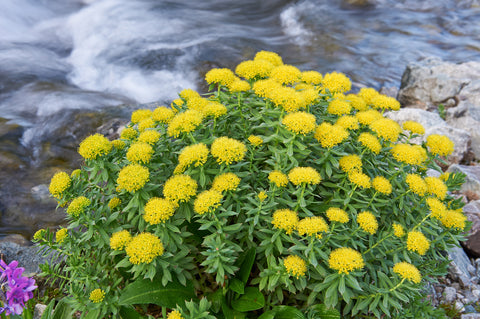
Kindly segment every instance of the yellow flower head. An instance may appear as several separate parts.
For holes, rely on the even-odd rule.
[[[154,130],[145,130],[147,131],[143,131],[138,137],[138,141],[144,143],[146,143],[150,145],[154,145],[159,140],[161,135],[158,131]]]
[[[346,101],[341,99],[336,99],[332,101],[330,101],[328,106],[327,108],[327,112],[334,115],[339,115],[339,116],[343,115],[350,114],[352,108],[349,102]]]
[[[110,209],[111,210],[115,209],[117,207],[121,204],[121,202],[120,198],[116,197],[114,197],[109,201],[108,206]]]
[[[85,139],[80,143],[78,151],[81,156],[86,159],[91,159],[91,160],[95,159],[100,156],[106,155],[110,152],[112,148],[112,144],[107,138],[100,134],[95,134],[90,136]]]
[[[140,122],[145,119],[150,118],[152,115],[152,111],[148,109],[140,109],[133,112],[132,113],[131,118],[131,122],[134,124],[136,124]]]
[[[404,228],[399,223],[395,223],[392,225],[394,232],[394,236],[399,237],[399,238],[404,236],[405,234]]]
[[[331,252],[328,261],[329,267],[334,270],[338,271],[339,274],[348,274],[353,271],[358,269],[362,269],[365,265],[362,255],[357,251],[351,248],[342,247],[338,248]]]
[[[274,67],[271,72],[270,74],[270,78],[272,78],[282,84],[292,84],[298,82],[301,76],[301,71],[297,68],[291,65],[279,65],[281,66]]]
[[[244,157],[247,150],[245,144],[237,140],[231,138],[225,137],[222,137],[215,139],[211,146],[211,153],[216,159],[219,164],[225,164],[229,165],[235,162],[241,161]]]
[[[378,138],[371,134],[364,132],[366,133],[361,133],[358,138],[358,140],[361,144],[372,152],[378,155],[382,147],[378,139]]]
[[[429,136],[428,136],[426,140],[426,144],[432,154],[437,155],[443,156],[447,156],[454,152],[454,144],[448,137],[443,135],[434,134]]]
[[[191,99],[192,98],[196,97],[200,97],[200,94],[194,90],[190,89],[183,89],[179,94],[179,96],[187,101]]]
[[[283,260],[283,263],[286,270],[290,275],[296,277],[297,279],[305,276],[307,269],[306,263],[303,259],[298,256],[294,255],[290,255]]]
[[[319,97],[318,92],[316,89],[312,88],[307,88],[309,89],[304,89],[300,91],[300,94],[302,95],[304,102],[305,100],[305,105],[309,105],[315,102]],[[295,88],[298,90],[298,87]]]
[[[204,111],[206,107],[209,102],[210,101],[206,99],[201,97],[192,97],[187,101],[187,105],[188,109],[193,110],[200,111],[198,112],[204,113]]]
[[[259,197],[257,198],[261,201],[260,202],[266,201],[264,200],[268,198],[268,196],[264,191],[260,191],[262,192],[259,192],[257,196]]]
[[[447,206],[446,208],[445,204],[435,197],[430,197],[426,199],[427,204],[432,212],[432,216],[438,219],[440,219],[445,215],[447,211]]]
[[[406,121],[402,124],[402,128],[405,130],[409,131],[414,134],[418,134],[422,135],[425,133],[425,129],[420,123],[413,121]]]
[[[373,177],[372,184],[373,187],[377,192],[387,195],[391,194],[392,190],[392,186],[388,179],[382,176],[378,176],[374,178]]]
[[[375,234],[378,228],[378,223],[375,216],[370,212],[366,211],[365,212],[361,212],[357,217],[357,221],[360,227],[361,228],[366,232],[371,234]]]
[[[361,157],[355,154],[353,154],[351,155],[347,155],[342,157],[339,161],[339,165],[342,170],[347,173],[356,172],[361,172],[362,170],[362,162]]]
[[[136,236],[132,238],[125,248],[126,253],[129,258],[130,263],[135,264],[148,264],[152,262],[157,256],[161,256],[164,252],[164,247],[161,241],[158,237],[153,234],[149,233],[141,233]]]
[[[164,185],[163,194],[166,199],[174,203],[185,202],[189,202],[190,198],[196,195],[198,185],[196,181],[187,175],[174,175],[167,180]]]
[[[169,201],[163,198],[154,197],[150,198],[144,207],[144,213],[143,217],[145,221],[152,225],[155,225],[160,223],[164,223],[174,214],[175,210],[175,205]]]
[[[191,145],[186,147],[181,151],[178,159],[179,163],[177,167],[174,172],[176,174],[182,173],[186,168],[192,164],[196,167],[204,165],[208,157],[209,151],[206,145],[202,143]]]
[[[347,130],[341,126],[337,125],[333,125],[327,122],[323,122],[316,128],[314,136],[320,143],[324,148],[331,148],[339,144],[349,137],[349,134]]]
[[[126,127],[128,128],[123,129],[120,135],[121,138],[124,139],[128,140],[132,140],[138,135],[138,131],[135,129],[131,127]]]
[[[205,106],[203,110],[204,115],[208,117],[209,116],[211,116],[216,119],[217,118],[227,113],[227,109],[222,103],[215,101],[209,101]]]
[[[145,119],[144,119],[139,122],[137,126],[138,127],[138,131],[141,132],[145,131],[147,129],[151,128],[155,128],[156,126],[155,121],[150,117]]]
[[[415,145],[403,144],[396,144],[391,150],[392,155],[397,161],[405,163],[411,165],[420,165],[424,160],[424,154],[422,150],[421,146],[416,147]]]
[[[70,176],[72,179],[79,178],[81,174],[81,170],[79,169],[75,169],[70,175]]]
[[[132,238],[131,234],[126,230],[116,232],[111,236],[110,241],[110,245],[111,249],[116,250],[123,250],[131,240]]]
[[[169,136],[178,137],[182,133],[189,133],[193,131],[201,124],[203,119],[203,115],[201,112],[194,110],[186,110],[185,112],[179,113],[171,120],[167,128],[167,132]]]
[[[138,164],[131,164],[122,168],[117,179],[118,188],[121,190],[125,190],[129,192],[134,192],[139,190],[144,187],[150,176],[148,168],[142,166]]]
[[[70,187],[72,182],[72,181],[69,175],[65,172],[57,172],[52,178],[49,186],[49,190],[52,195],[56,198],[60,198],[64,191]]]
[[[131,145],[126,154],[126,159],[133,163],[139,163],[146,164],[150,162],[151,158],[154,153],[152,146],[146,143],[142,142],[136,142]]]
[[[405,262],[399,262],[394,265],[393,270],[396,273],[403,279],[407,279],[417,284],[421,282],[421,275],[418,269],[413,265],[409,263]]]
[[[370,177],[367,175],[361,172],[357,171],[352,171],[348,173],[348,177],[349,181],[358,186],[362,188],[370,188],[371,186]]]
[[[301,80],[306,83],[309,84],[318,85],[322,83],[323,78],[322,74],[316,71],[303,71],[301,74]]]
[[[275,184],[278,187],[285,187],[288,183],[288,176],[283,173],[277,170],[270,172],[268,178],[270,182]]]
[[[216,190],[208,190],[204,191],[198,195],[194,202],[194,211],[201,215],[209,212],[213,212],[216,208],[220,206],[220,203],[223,197],[222,193]]]
[[[400,109],[400,104],[395,98],[391,97],[381,94],[379,94],[373,99],[372,103],[374,108],[385,110],[389,110],[388,109],[396,111]]]
[[[369,108],[368,107],[364,99],[357,95],[353,94],[349,94],[345,96],[345,99],[350,102],[350,105],[355,109],[359,111],[365,111]]]
[[[98,288],[94,290],[90,293],[89,299],[94,303],[101,303],[103,300],[105,296],[105,292],[101,289]]]
[[[397,141],[400,133],[402,132],[401,128],[399,124],[393,120],[385,118],[376,120],[369,125],[372,130],[380,137],[386,140],[393,142]]]
[[[56,233],[55,239],[60,245],[68,236],[68,229],[66,228],[60,228]]]
[[[90,199],[87,198],[83,196],[79,196],[72,200],[66,211],[67,213],[68,214],[74,217],[78,217],[81,213],[83,213],[86,207],[88,207],[91,203]]]
[[[306,183],[304,184],[309,184],[314,185],[319,184],[321,180],[321,177],[319,173],[314,168],[310,167],[296,167],[291,170],[290,171],[288,175],[288,179],[295,185],[297,186]]]
[[[253,89],[256,95],[266,98],[272,97],[274,96],[273,92],[278,89],[283,87],[283,86],[273,79],[268,78],[268,79],[256,81],[253,85]]]
[[[334,207],[329,207],[331,208],[327,209],[326,214],[327,218],[332,222],[346,223],[349,221],[349,217],[347,213],[342,209]]]
[[[441,199],[443,199],[446,197],[448,189],[444,182],[439,178],[435,177],[427,177],[424,179],[427,186],[428,193],[429,193],[436,196]]]
[[[316,119],[314,115],[310,113],[304,112],[294,112],[288,114],[283,118],[282,123],[290,131],[296,134],[300,134],[305,135],[315,130],[316,126]]]
[[[319,216],[316,216],[312,217],[307,217],[299,221],[297,226],[297,230],[300,236],[304,236],[305,235],[310,236],[314,236],[320,239],[322,236],[321,232],[327,232],[329,228],[327,224],[323,218]]]
[[[175,114],[175,112],[170,108],[164,107],[166,106],[160,106],[153,111],[152,115],[152,119],[157,122],[167,124],[172,120]]]
[[[382,114],[375,110],[372,109],[364,111],[360,111],[357,113],[355,115],[361,124],[365,125],[369,125],[375,121],[383,118]]]
[[[324,90],[323,94],[324,93],[325,93],[327,89],[330,93],[338,93],[336,92],[343,93],[348,92],[351,88],[351,82],[349,78],[344,74],[342,73],[333,72],[331,73],[327,73],[324,77],[322,83]]]
[[[371,88],[361,88],[359,92],[358,91],[358,96],[362,98],[366,103],[368,105],[372,105],[376,97],[380,95],[375,89]]]
[[[273,217],[272,223],[274,226],[274,228],[285,230],[286,234],[290,234],[297,228],[299,220],[298,215],[296,212],[289,209],[279,209],[274,212]]]
[[[411,191],[420,196],[424,196],[428,189],[427,190],[427,185],[426,183],[420,175],[416,174],[408,174],[406,178],[406,182],[408,185]]]
[[[453,210],[447,210],[444,215],[441,216],[440,220],[443,225],[448,228],[455,228],[463,231],[466,225],[467,218],[461,211]]]
[[[241,77],[248,79],[264,78],[269,76],[274,66],[272,63],[264,59],[259,59],[255,60],[249,60],[241,62],[235,69],[235,73]]]
[[[184,318],[179,311],[175,310],[174,310],[168,314],[167,319],[184,319]]]
[[[346,115],[339,117],[336,123],[335,124],[340,126],[346,129],[355,130],[359,129],[359,123],[358,119],[354,116],[349,115]]]
[[[253,135],[251,135],[248,137],[248,141],[253,145],[257,147],[261,145],[263,143],[263,139],[259,136]]]
[[[229,172],[217,176],[215,177],[212,185],[212,189],[217,191],[219,192],[228,191],[232,191],[236,190],[240,182],[240,179],[236,174]]]
[[[254,58],[254,60],[264,60],[268,61],[274,66],[279,66],[283,64],[282,58],[276,53],[268,51],[261,51],[257,52]]]
[[[183,105],[184,105],[184,100],[180,99],[182,98],[179,98],[175,99],[171,102],[170,107],[174,114],[178,112],[178,108]],[[152,119],[154,117],[153,113],[152,115]]]
[[[208,84],[213,84],[213,83],[221,85],[228,86],[237,79],[236,78],[235,74],[229,69],[225,68],[214,68],[207,72],[205,76],[205,79]]]
[[[112,141],[112,145],[115,149],[119,150],[123,150],[125,148],[126,144],[123,140],[117,139]]]
[[[410,231],[407,236],[407,249],[411,251],[414,251],[421,255],[423,255],[426,253],[430,246],[430,242],[421,232],[417,231]]]
[[[242,92],[250,90],[251,88],[250,84],[246,81],[245,81],[238,79],[237,79],[228,86],[230,92]]]
[[[38,232],[37,230],[33,236],[33,240],[35,241],[39,241],[44,238],[44,237],[46,234],[46,230],[44,229],[39,229]]]
[[[293,112],[297,111],[306,107],[307,103],[302,92],[297,92],[294,88],[288,87],[284,87],[280,86],[267,91],[267,98],[271,99],[274,104],[278,107],[282,107],[286,112]]]

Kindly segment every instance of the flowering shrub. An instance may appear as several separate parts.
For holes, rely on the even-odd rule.
[[[445,174],[427,178],[426,169],[440,170],[436,163],[453,151],[453,144],[446,136],[432,135],[420,146],[411,141],[425,132],[419,123],[407,122],[402,126],[384,116],[386,111],[396,111],[401,107],[397,101],[370,88],[363,88],[356,94],[348,94],[352,82],[343,74],[335,72],[323,75],[284,64],[276,53],[261,51],[251,60],[240,63],[234,72],[228,69],[213,69],[205,75],[211,91],[203,96],[190,89],[183,90],[169,108],[162,106],[154,110],[143,109],[134,112],[120,139],[111,142],[97,133],[80,143],[79,153],[85,158],[84,165],[69,176],[64,171],[51,178],[50,191],[61,207],[66,207],[68,226],[53,233],[42,229],[34,237],[49,252],[55,251],[64,256],[64,264],[44,265],[44,273],[63,282],[67,303],[90,316],[107,317],[149,313],[143,304],[158,304],[167,318],[315,318],[323,314],[344,318],[358,315],[399,316],[417,300],[425,283],[444,273],[448,261],[443,252],[460,239],[467,225],[460,200],[450,194],[462,184],[462,175]]]

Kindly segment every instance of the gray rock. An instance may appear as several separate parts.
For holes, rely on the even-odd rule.
[[[480,314],[478,313],[470,313],[468,314],[462,314],[460,318],[463,319],[480,319]]]
[[[453,279],[460,282],[461,287],[467,288],[475,284],[471,280],[471,274],[470,276],[469,266],[472,266],[471,262],[463,249],[455,246],[448,251],[449,257],[452,261],[450,264],[449,271],[450,274]]]
[[[462,185],[461,192],[465,193],[468,192],[472,192],[477,193],[480,197],[480,166],[472,166],[452,164],[448,169],[448,172],[452,172],[454,173],[458,172],[462,173],[466,175],[465,183]]]
[[[46,305],[40,304],[36,304],[34,310],[33,319],[41,319],[42,316],[44,312],[47,307]]]
[[[445,302],[448,303],[453,303],[456,299],[456,289],[452,287],[446,287],[443,292],[443,297]]]
[[[48,186],[45,184],[41,184],[31,188],[31,193],[33,198],[38,201],[42,203],[47,203],[56,204],[56,202],[50,194]]]
[[[476,312],[475,308],[471,305],[466,305],[464,309],[465,309],[464,312],[467,313],[474,313]]]
[[[447,113],[447,123],[453,127],[466,130],[470,134],[471,138],[471,144],[472,150],[476,158],[480,158],[480,100],[478,106],[473,105],[469,102],[462,101],[458,106],[448,110]],[[480,98],[480,93],[478,95]]]
[[[469,221],[472,222],[472,226],[470,230],[466,241],[461,244],[467,249],[470,254],[476,257],[480,257],[480,200],[476,200],[470,202],[464,206],[463,210]],[[477,258],[477,268],[476,272],[477,280],[480,275],[480,271],[479,264]]]
[[[0,241],[0,252],[4,257],[4,261],[8,263],[14,260],[17,260],[19,264],[18,266],[26,269],[24,273],[27,277],[32,275],[40,272],[39,265],[45,263],[47,260],[47,258],[42,257],[39,247],[30,245],[28,246],[11,241],[12,238],[7,237],[7,238]]]

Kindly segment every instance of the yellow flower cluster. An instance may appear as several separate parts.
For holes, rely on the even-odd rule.
[[[131,234],[126,230],[122,230],[115,233],[113,233],[110,239],[110,247],[114,250],[123,250],[131,240],[132,238]]]
[[[150,145],[155,145],[153,144],[157,143],[161,136],[161,135],[158,131],[152,130],[147,130],[143,132],[138,136],[138,142],[147,143]]]
[[[378,93],[375,89],[371,88],[361,88],[359,92],[358,91],[358,96],[362,98],[368,105],[372,105],[375,98],[381,93]]]
[[[236,190],[240,182],[240,179],[236,174],[229,172],[216,176],[212,184],[212,189],[217,191],[220,192],[228,191],[232,191]]]
[[[215,139],[211,146],[211,153],[216,159],[219,164],[225,164],[229,165],[235,162],[241,161],[244,157],[247,150],[245,144],[237,140],[231,138],[225,137],[222,137]]]
[[[140,233],[131,239],[131,241],[126,245],[125,249],[126,253],[129,258],[130,263],[137,265],[138,264],[148,264],[152,262],[155,257],[163,255],[164,251],[164,247],[161,241],[158,237],[153,234],[149,233]]]
[[[274,66],[272,63],[264,59],[258,59],[256,60],[249,60],[241,62],[236,68],[235,71],[236,74],[246,79],[250,79],[263,78],[269,76]]]
[[[193,97],[189,99],[188,98],[187,105],[188,109],[198,111],[202,113],[209,102],[210,101],[206,99],[201,97]]]
[[[406,182],[408,185],[411,191],[420,196],[424,196],[428,189],[426,183],[420,175],[411,173],[406,176]]]
[[[374,178],[373,177],[372,184],[373,187],[377,192],[387,195],[391,194],[392,190],[392,186],[389,180],[382,176],[378,176]]]
[[[368,125],[374,122],[375,121],[383,118],[382,114],[375,110],[371,109],[363,111],[361,111],[355,114],[360,123],[364,125]]]
[[[274,212],[273,217],[272,223],[274,226],[274,228],[285,230],[286,234],[291,234],[297,227],[299,220],[298,215],[296,212],[289,209],[279,209]]]
[[[216,119],[217,118],[227,113],[227,108],[222,104],[216,101],[209,101],[203,109],[202,111],[203,113],[206,117],[211,116]]]
[[[428,136],[426,140],[426,144],[432,154],[437,155],[443,156],[447,156],[454,152],[454,143],[446,136],[435,134],[432,135]]]
[[[56,233],[55,239],[60,245],[68,236],[68,229],[66,228],[60,228]]]
[[[72,182],[70,176],[65,172],[57,172],[52,178],[49,187],[49,192],[56,198],[60,198],[64,191],[70,187]]]
[[[110,141],[101,134],[95,134],[90,136],[85,139],[80,143],[78,151],[81,156],[86,159],[93,160],[100,156],[106,155],[111,151],[112,145]]]
[[[341,93],[350,91],[351,87],[351,82],[350,80],[345,74],[336,72],[331,72],[333,73],[327,73],[323,78],[322,83],[324,90],[321,92],[325,94],[327,89],[330,93]]]
[[[170,108],[164,107],[166,106],[160,106],[153,111],[152,115],[152,119],[157,122],[167,124],[172,120],[175,114],[175,112]]]
[[[216,68],[212,69],[206,73],[205,78],[206,82],[210,84],[214,84],[213,83],[222,85],[227,86],[231,85],[236,79],[236,77],[234,73],[229,69],[225,68]]]
[[[303,184],[309,184],[314,185],[319,184],[321,180],[321,176],[320,175],[314,168],[310,167],[295,167],[290,171],[288,175],[288,179],[295,185],[297,186]]]
[[[349,221],[349,217],[347,213],[342,209],[334,207],[329,207],[331,208],[327,209],[326,214],[327,218],[332,222],[346,223]]]
[[[144,213],[143,217],[145,221],[152,225],[155,225],[160,223],[164,223],[174,214],[175,210],[175,205],[169,201],[163,198],[154,197],[149,199],[144,208]]]
[[[269,76],[274,79],[278,82],[282,84],[292,84],[298,82],[301,76],[301,71],[297,68],[291,65],[280,65],[273,68]]]
[[[131,127],[126,127],[128,128],[123,129],[120,135],[121,139],[129,140],[133,140],[138,135],[138,131]]]
[[[196,110],[186,110],[186,111],[178,114],[174,116],[172,120],[170,121],[167,129],[167,133],[169,136],[178,137],[182,133],[189,133],[195,130],[202,122],[203,118],[203,114]]]
[[[364,132],[359,135],[358,140],[361,144],[372,152],[376,154],[379,154],[382,147],[377,137],[369,133]]]
[[[333,125],[327,122],[323,122],[316,128],[314,136],[320,143],[324,148],[331,148],[339,144],[349,137],[349,133],[346,129],[339,125]]]
[[[419,165],[423,163],[427,158],[426,151],[419,145],[400,144],[396,144],[391,150],[392,155],[397,161],[402,162],[406,164],[413,165]]]
[[[432,213],[432,216],[438,219],[440,219],[445,215],[447,211],[447,206],[446,208],[445,204],[435,197],[429,197],[425,200],[430,209]]]
[[[327,108],[327,112],[334,115],[342,115],[349,114],[351,111],[352,107],[349,102],[339,99],[334,99],[334,100],[330,102]]]
[[[131,164],[122,168],[117,179],[118,190],[125,190],[129,192],[134,192],[139,190],[144,187],[147,181],[149,181],[150,174],[148,168],[142,166],[138,164]]]
[[[422,135],[425,133],[425,129],[420,123],[413,121],[406,121],[402,124],[402,128],[405,130],[409,131],[414,134],[418,134]]]
[[[340,126],[344,128],[344,129],[357,130],[359,127],[359,122],[357,118],[354,116],[346,115],[338,118],[337,122],[335,124]]]
[[[369,108],[368,107],[364,99],[363,100],[360,96],[353,94],[349,94],[345,96],[345,99],[350,102],[350,105],[355,109],[359,111],[365,111]]]
[[[407,279],[417,284],[421,282],[421,275],[418,269],[413,265],[409,263],[405,262],[399,262],[394,265],[393,270],[396,273],[402,278]]]
[[[303,71],[301,75],[301,80],[305,83],[309,84],[318,85],[322,83],[323,78],[322,74],[316,71]]]
[[[298,256],[294,255],[290,255],[283,260],[283,263],[286,270],[289,274],[297,278],[297,279],[301,277],[305,276],[307,269],[306,263],[303,259]]]
[[[466,225],[467,219],[467,217],[462,213],[461,209],[459,210],[447,210],[444,215],[442,215],[440,220],[443,225],[448,228],[455,228],[459,230],[464,230]]]
[[[426,177],[424,180],[427,186],[427,189],[428,193],[436,196],[441,199],[443,199],[446,197],[448,189],[444,182],[439,178],[435,177]]]
[[[46,234],[46,230],[44,229],[40,229],[34,233],[33,237],[34,241],[39,241],[44,238],[44,237]]]
[[[334,270],[338,271],[339,274],[348,274],[355,270],[362,269],[365,265],[362,255],[357,251],[351,248],[342,247],[338,248],[331,252],[328,261],[329,267]]]
[[[167,319],[184,319],[184,318],[179,311],[175,310],[174,310],[168,314]]]
[[[400,104],[395,98],[387,96],[382,94],[379,94],[374,97],[372,101],[373,107],[384,110],[390,109],[396,111],[400,109]]]
[[[348,177],[349,181],[358,186],[362,188],[370,188],[371,186],[370,177],[367,175],[361,172],[357,171],[352,171],[348,173]]]
[[[262,202],[269,197],[268,196],[264,191],[260,191],[262,192],[259,192],[258,197],[260,201],[261,202]]]
[[[79,178],[81,174],[81,170],[79,169],[75,169],[70,175],[71,178],[74,179]]]
[[[270,172],[268,178],[270,182],[275,184],[278,187],[283,187],[287,186],[288,182],[288,176],[281,172],[277,170]]]
[[[283,118],[282,123],[290,131],[296,134],[300,134],[305,135],[315,130],[316,124],[316,119],[314,115],[310,113],[304,112],[294,112],[288,114]]]
[[[190,198],[196,195],[198,185],[196,181],[189,176],[180,174],[182,175],[175,175],[171,177],[165,182],[163,192],[164,197],[171,202],[177,204],[180,202],[189,202]]]
[[[248,141],[253,145],[257,147],[261,145],[262,143],[263,145],[263,139],[260,137],[255,135],[251,135],[248,137]]]
[[[114,197],[109,201],[108,206],[110,209],[111,210],[115,209],[117,207],[121,204],[121,202],[120,198],[116,197]]]
[[[347,173],[356,172],[360,172],[362,169],[362,163],[361,159],[358,155],[354,154],[350,155],[347,155],[342,157],[339,161],[339,165],[342,170]]]
[[[293,112],[297,111],[306,107],[307,103],[305,99],[303,94],[290,87],[284,87],[279,84],[279,86],[269,89],[266,93],[266,97],[270,99],[277,107],[281,107],[287,112]]]
[[[131,122],[134,124],[140,123],[143,120],[151,117],[152,115],[152,111],[148,109],[140,109],[133,112],[132,113],[131,118]]]
[[[72,200],[66,211],[67,213],[68,214],[74,217],[78,217],[81,213],[83,213],[86,207],[88,207],[91,203],[90,199],[87,198],[83,196],[79,196]]]
[[[209,151],[206,145],[202,143],[191,145],[184,148],[180,153],[178,158],[179,162],[178,166],[174,169],[174,174],[179,174],[184,172],[186,168],[192,164],[196,167],[204,165],[208,157]]]
[[[329,228],[327,224],[323,218],[319,216],[315,216],[313,217],[306,217],[299,221],[297,226],[297,230],[300,236],[304,236],[304,235],[317,237],[318,239],[322,238],[322,232],[327,232]]]
[[[123,150],[125,148],[126,144],[123,140],[117,139],[111,142],[113,147],[118,150]]]
[[[430,242],[421,232],[417,231],[410,231],[407,236],[407,249],[411,251],[414,251],[421,255],[423,255],[426,253],[430,246]]]
[[[154,153],[154,151],[151,145],[143,142],[136,142],[131,145],[128,150],[126,154],[126,156],[127,160],[133,163],[139,163],[146,164],[150,162],[151,158]]]
[[[204,191],[198,195],[194,202],[194,211],[199,214],[202,215],[209,212],[213,212],[216,208],[220,206],[220,203],[223,197],[222,193],[216,190],[208,190]]]
[[[366,232],[371,234],[375,234],[378,228],[378,223],[375,216],[370,212],[366,211],[365,212],[361,212],[357,217],[357,221],[360,227],[361,228]]]
[[[398,123],[390,119],[382,118],[375,121],[368,125],[379,137],[384,139],[388,141],[394,142],[398,140],[399,135],[402,131]]]
[[[246,81],[238,79],[236,80],[230,84],[229,88],[230,92],[242,92],[250,90],[251,88],[250,84]]]
[[[139,132],[142,132],[146,130],[146,129],[153,128],[156,126],[155,121],[150,117],[145,119],[144,119],[138,123],[137,127]]]
[[[94,303],[101,303],[104,299],[105,296],[105,292],[101,289],[98,288],[94,290],[90,293],[89,299]]]
[[[183,89],[179,94],[179,96],[187,101],[191,99],[196,97],[200,97],[200,94],[197,92],[191,89]]]
[[[404,228],[400,224],[396,223],[394,223],[392,227],[393,227],[394,232],[394,236],[399,237],[399,238],[404,236],[405,234]]]

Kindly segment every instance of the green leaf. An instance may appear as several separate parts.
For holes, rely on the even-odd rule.
[[[244,312],[256,310],[262,308],[265,304],[265,299],[262,293],[258,289],[257,287],[246,287],[245,292],[239,299],[232,301],[232,305],[233,309],[240,312]]]
[[[244,319],[246,316],[246,314],[241,312],[235,311],[237,310],[232,309],[226,304],[225,299],[224,302],[222,304],[222,311],[225,318],[226,319]]]
[[[193,285],[191,281],[187,281],[187,286],[182,285],[175,279],[167,284],[166,286],[162,286],[160,277],[155,277],[153,281],[146,279],[139,279],[127,286],[123,291],[118,303],[121,305],[146,304],[155,304],[164,307],[175,308],[177,304],[181,305],[186,300],[195,299],[196,297]]]
[[[234,278],[230,281],[229,285],[229,289],[241,295],[244,294],[244,283],[240,280],[236,278]]]
[[[135,311],[133,307],[121,306],[119,311],[120,319],[133,319],[144,318],[144,317],[140,315],[137,311]]]
[[[305,319],[305,317],[301,311],[294,307],[288,306],[279,306],[272,309],[276,312],[275,317],[275,319]]]
[[[62,299],[61,299],[56,306],[52,316],[52,319],[66,319],[71,318],[71,313],[72,315],[73,309]]]
[[[271,310],[269,311],[268,311],[264,313],[259,317],[257,318],[260,319],[274,319],[275,317],[275,312]]]
[[[55,299],[53,299],[48,305],[46,309],[44,311],[42,315],[41,319],[52,319],[52,313],[55,303]]]
[[[247,252],[238,272],[237,277],[239,279],[245,284],[246,284],[250,275],[252,267],[254,263],[256,256],[256,248],[252,248],[247,251]]]
[[[327,308],[326,305],[322,304],[318,304],[313,306],[309,309],[312,309],[315,314],[314,318],[319,319],[340,319],[340,313],[337,309],[331,308]]]
[[[83,317],[86,319],[96,319],[100,318],[100,314],[101,310],[99,309],[94,309],[96,310],[89,311],[86,316]]]

